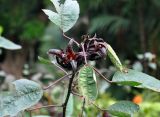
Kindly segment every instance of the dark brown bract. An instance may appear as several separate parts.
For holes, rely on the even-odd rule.
[[[86,36],[83,41],[78,48],[78,51],[74,51],[73,48],[73,40],[70,40],[66,49],[61,50],[57,49],[50,49],[48,52],[48,54],[55,56],[58,64],[62,66],[64,68],[69,69],[67,70],[77,69],[80,65],[84,64],[84,57],[86,57],[87,60],[92,60],[92,61],[100,59],[105,57],[106,56],[107,48],[106,48],[104,40],[101,38],[96,38],[96,36],[95,36],[92,38],[91,38],[88,36]],[[84,45],[84,52],[83,51],[82,45]],[[84,53],[85,53],[86,56],[84,56]]]

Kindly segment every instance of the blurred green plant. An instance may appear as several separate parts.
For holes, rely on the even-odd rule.
[[[24,32],[22,32],[21,37],[23,39],[27,39],[29,41],[34,41],[34,39],[39,39],[43,34],[45,27],[44,23],[38,20],[30,20],[30,21],[24,24]]]

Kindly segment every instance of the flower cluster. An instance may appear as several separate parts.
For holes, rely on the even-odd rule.
[[[98,38],[95,36],[91,38],[89,36],[85,36],[83,40],[83,41],[78,48],[78,51],[74,51],[73,48],[73,40],[69,40],[71,41],[69,42],[67,48],[62,50],[63,49],[50,49],[48,52],[48,54],[55,56],[58,64],[62,66],[64,68],[69,69],[67,70],[77,69],[80,65],[84,64],[84,58],[86,57],[87,60],[91,60],[91,61],[100,59],[105,57],[106,56],[107,48],[106,48],[104,40],[102,38]],[[83,48],[84,46],[84,50]]]

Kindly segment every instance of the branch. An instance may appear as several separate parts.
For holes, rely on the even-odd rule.
[[[63,105],[46,105],[48,106],[44,106],[33,108],[27,109],[27,111],[31,111],[43,108],[58,107],[63,107]]]
[[[113,83],[113,82],[109,80],[104,76],[95,68],[93,66],[93,70],[94,69],[96,73],[98,73],[101,77],[102,78],[109,83]]]
[[[53,64],[58,68],[64,72],[66,74],[68,74],[67,71],[66,71],[60,66],[54,62],[50,62]]]
[[[72,84],[75,74],[74,70],[72,76],[69,81],[69,82],[67,95],[65,101],[63,105],[63,117],[65,117],[66,111],[66,107],[70,96],[72,85]]]
[[[92,102],[94,101],[89,100],[89,102],[99,109],[101,111],[107,111],[107,109],[103,109],[99,107],[99,106],[94,103]],[[81,98],[84,97],[79,94],[72,91],[72,94],[77,96]],[[83,106],[84,105],[85,102],[83,102]],[[85,98],[84,99],[85,101]],[[83,107],[83,108],[84,108],[85,107]],[[82,117],[82,116],[81,115],[81,117]]]
[[[50,58],[52,64],[55,65],[55,66],[66,74],[68,74],[66,70],[65,70],[59,65],[54,61],[53,57],[55,57],[55,54],[54,56],[48,52],[47,53]]]
[[[64,76],[55,81],[50,85],[42,89],[45,90],[46,90],[55,85],[66,78],[70,78],[68,76],[72,75],[73,74],[68,74]]]
[[[84,44],[81,44],[83,51],[83,55],[85,60],[85,64],[87,64],[87,57],[86,59],[87,56],[84,48]]]
[[[72,38],[69,37],[65,35],[65,33],[63,31],[63,36],[68,39],[70,40],[74,40],[73,41],[79,48],[80,45],[77,41]]]

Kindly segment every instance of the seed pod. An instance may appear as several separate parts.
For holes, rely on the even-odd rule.
[[[96,60],[106,57],[107,51],[107,49],[105,45],[103,44],[105,43],[103,39],[101,38],[96,38],[96,36],[92,37],[94,38],[88,38],[90,37],[85,38],[83,44],[84,42],[84,48],[87,54],[87,59],[90,60]],[[81,48],[80,50],[82,50]]]

